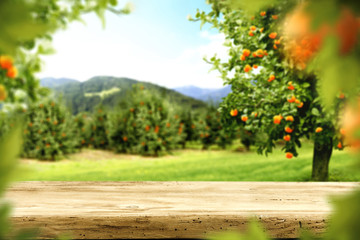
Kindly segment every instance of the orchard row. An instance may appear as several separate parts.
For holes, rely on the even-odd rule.
[[[23,157],[54,160],[62,158],[66,155],[87,148],[106,149],[121,153],[125,153],[158,156],[178,148],[186,148],[186,143],[190,141],[199,141],[205,150],[213,144],[223,148],[232,143],[235,138],[242,136],[244,145],[249,147],[251,140],[251,133],[238,128],[227,127],[221,122],[220,115],[214,107],[202,112],[195,112],[171,106],[167,101],[152,94],[142,87],[136,86],[128,95],[126,102],[120,103],[118,107],[110,111],[99,105],[93,113],[82,113],[72,117],[69,112],[61,103],[50,99],[44,100],[32,105],[24,112],[26,125],[23,130],[24,138]],[[13,121],[9,120],[4,126],[12,127]]]

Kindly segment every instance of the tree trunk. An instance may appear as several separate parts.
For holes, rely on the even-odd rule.
[[[328,171],[329,163],[332,153],[332,140],[331,138],[328,144],[322,144],[318,142],[315,141],[314,146],[313,158],[312,175],[312,180],[315,181],[327,181],[328,179]]]

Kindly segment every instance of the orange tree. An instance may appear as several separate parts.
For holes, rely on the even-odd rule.
[[[319,99],[317,82],[318,78],[315,72],[303,72],[304,62],[287,61],[284,52],[287,46],[284,39],[279,32],[278,23],[292,6],[288,1],[283,1],[265,10],[256,12],[253,17],[248,15],[243,11],[230,9],[223,1],[212,0],[212,11],[208,13],[198,11],[195,18],[203,23],[210,23],[227,37],[224,45],[228,48],[229,57],[225,60],[215,56],[208,60],[220,73],[225,83],[232,86],[232,91],[221,104],[220,109],[223,118],[229,122],[234,121],[242,125],[244,129],[256,133],[258,140],[256,144],[259,153],[271,153],[277,140],[281,139],[287,142],[283,148],[288,159],[298,155],[297,148],[301,146],[301,141],[303,137],[311,138],[314,142],[312,180],[328,180],[328,167],[333,148],[343,149],[342,134],[338,126],[336,114],[342,104],[344,96],[340,94],[326,112]],[[315,51],[320,38],[305,39],[295,49],[299,57],[307,57]]]
[[[56,160],[61,159],[64,155],[75,152],[76,138],[74,130],[75,126],[71,118],[70,114],[64,106],[50,99],[45,99],[36,104],[32,104],[26,112],[26,126],[24,130],[24,146],[22,155],[26,157],[51,160]]]
[[[86,113],[80,113],[73,117],[72,121],[74,122],[75,128],[74,133],[76,137],[76,142],[75,146],[77,149],[81,149],[89,144],[89,142],[85,140],[87,140],[87,135],[86,128],[89,121],[88,122],[88,117]]]
[[[194,113],[194,111],[190,111],[190,109],[183,109],[179,115],[180,117],[180,123],[183,129],[184,137],[181,139],[180,144],[181,144],[183,149],[187,148],[186,147],[186,143],[192,141],[197,141],[199,137],[197,125],[197,120],[199,113]]]
[[[235,131],[232,125],[228,126],[224,125],[221,121],[220,114],[214,107],[209,107],[204,117],[198,122],[199,136],[204,149],[208,149],[210,146],[215,144],[224,149],[229,145],[231,145],[232,141],[235,136]]]
[[[85,141],[88,142],[88,147],[93,147],[99,149],[108,149],[110,144],[109,137],[109,128],[108,113],[101,104],[100,106],[97,106],[91,118],[86,126],[86,137]]]
[[[122,102],[119,106],[119,111],[111,118],[111,129],[110,136],[112,148],[119,152],[136,153],[144,155],[150,155],[157,156],[167,151],[177,148],[181,140],[185,138],[184,127],[180,122],[179,116],[166,100],[159,97],[149,91],[142,86],[135,85],[132,91],[128,93],[128,97],[126,98],[126,102]]]

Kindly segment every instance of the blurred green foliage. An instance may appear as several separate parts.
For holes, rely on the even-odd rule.
[[[21,148],[21,127],[18,121],[10,131],[1,138],[0,143],[0,209],[0,239],[15,239],[20,240],[29,239],[33,239],[36,233],[36,230],[19,230],[15,232],[12,228],[10,222],[11,206],[3,200],[4,191],[16,174],[16,170],[18,162],[18,158]]]

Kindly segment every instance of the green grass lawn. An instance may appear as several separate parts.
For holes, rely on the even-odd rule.
[[[36,180],[65,181],[309,181],[311,173],[312,147],[311,143],[305,143],[299,152],[299,157],[287,160],[284,153],[280,151],[280,147],[267,157],[251,152],[235,152],[236,145],[228,150],[207,150],[203,151],[197,149],[176,151],[171,155],[155,158],[130,155],[114,154],[109,152],[92,150],[85,150],[81,153],[73,155],[67,159],[56,162],[47,162],[35,160],[22,160],[21,169],[22,176],[19,180],[23,181]],[[360,181],[360,172],[351,171],[355,162],[355,158],[347,152],[334,150],[330,165],[330,181]]]

